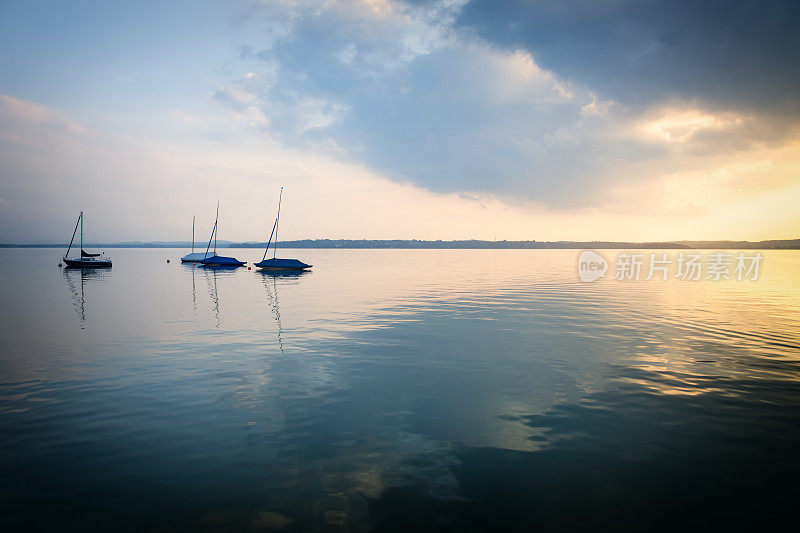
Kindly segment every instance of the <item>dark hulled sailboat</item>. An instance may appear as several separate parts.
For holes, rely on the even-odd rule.
[[[202,266],[223,267],[237,267],[242,266],[246,263],[231,257],[219,256],[216,252],[216,239],[218,223],[219,207],[219,202],[217,208],[217,212],[215,222],[206,252],[204,258],[198,261]],[[214,243],[214,250],[213,255],[209,255],[212,239]]]
[[[313,266],[302,262],[297,259],[285,259],[276,257],[278,237],[278,230],[283,187],[281,187],[277,216],[271,233],[266,245],[265,252],[261,262],[255,264],[255,266],[267,271],[298,271],[307,269]],[[275,242],[273,246],[273,258],[267,259],[266,258],[274,234]]]
[[[112,266],[112,262],[110,258],[106,257],[102,253],[94,254],[86,252],[83,248],[83,226],[84,214],[81,210],[69,245],[67,250],[62,258],[67,267],[76,268],[108,268]],[[73,242],[79,226],[80,226],[80,257],[76,258],[68,258]]]

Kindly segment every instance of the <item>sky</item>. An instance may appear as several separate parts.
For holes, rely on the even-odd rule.
[[[51,2],[33,1],[0,3],[0,243],[67,242],[79,211],[85,211],[87,238],[100,242],[190,240],[192,215],[196,215],[198,241],[208,238],[220,200],[219,239],[235,241],[267,240],[282,186],[281,239],[320,238],[543,240],[756,240],[800,237],[800,36],[800,3],[793,1],[578,0],[546,1],[432,0],[321,0],[126,2]]]

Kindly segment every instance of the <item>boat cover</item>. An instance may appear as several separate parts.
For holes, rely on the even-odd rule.
[[[199,261],[201,264],[208,265],[231,266],[240,266],[246,264],[232,257],[227,257],[223,256],[213,255]]]
[[[102,254],[92,254],[87,252],[82,249],[81,250],[81,257],[87,258],[92,257],[98,257]]]
[[[207,253],[203,252],[196,252],[194,253],[190,253],[185,256],[181,258],[181,261],[186,262],[198,262],[207,257],[211,257]]]
[[[301,270],[313,266],[304,263],[296,259],[291,259],[271,258],[255,264],[256,267],[271,269],[269,268],[276,269]]]

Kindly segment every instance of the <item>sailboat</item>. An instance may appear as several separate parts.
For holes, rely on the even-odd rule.
[[[219,206],[219,202],[218,202],[215,222],[209,242],[208,246],[203,258],[198,261],[201,265],[208,266],[236,267],[244,265],[246,263],[231,257],[219,256],[216,252],[216,239],[218,223]],[[214,250],[213,255],[208,255],[211,247],[212,238],[214,243]]]
[[[83,248],[83,226],[84,214],[81,210],[70,243],[66,252],[62,259],[67,267],[78,268],[107,268],[112,266],[112,262],[110,258],[104,257],[103,253],[95,254],[86,252]],[[78,229],[80,225],[80,257],[76,258],[68,258],[74,239]]]
[[[195,242],[195,215],[193,215],[192,238],[192,252],[181,258],[181,262],[192,262],[194,263],[206,258],[208,253],[194,252]]]
[[[283,187],[281,187],[277,216],[271,233],[266,245],[265,252],[261,262],[254,265],[264,270],[280,271],[278,270],[293,271],[304,270],[313,266],[306,264],[296,259],[286,259],[276,258],[278,237],[278,230],[281,204]],[[272,241],[273,233],[275,237],[275,242],[273,246],[273,259],[265,259]]]

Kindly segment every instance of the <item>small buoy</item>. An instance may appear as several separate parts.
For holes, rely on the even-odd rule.
[[[165,261],[168,263],[170,263],[170,260],[168,259]]]
[[[248,267],[248,270],[251,270],[251,267]]]
[[[196,266],[196,263],[192,263],[193,266]]]
[[[58,266],[61,267],[62,267],[62,263],[58,263]]]

